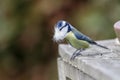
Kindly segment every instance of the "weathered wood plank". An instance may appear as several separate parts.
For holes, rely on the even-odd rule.
[[[72,66],[69,64],[65,62],[64,66],[65,64],[65,75],[73,80],[96,80],[94,79],[90,76],[78,69],[73,66]]]
[[[59,77],[58,75],[59,79],[60,80],[66,80],[66,77],[64,67],[64,62],[60,59],[62,58],[58,58],[57,62],[58,64],[58,73]]]
[[[66,80],[65,78],[67,78],[67,77],[73,80],[96,80],[94,79],[90,76],[83,72],[73,66],[72,66],[69,64],[65,62],[60,58],[58,58],[58,64],[61,64],[61,62],[64,67],[57,66],[59,67],[59,71],[61,72],[62,71],[64,72],[60,73],[59,78],[59,80],[61,80],[65,79]],[[62,76],[61,77],[61,75],[62,75]]]
[[[79,56],[74,59],[76,60],[70,61],[70,58],[72,54],[75,50],[74,48],[68,45],[63,44],[59,45],[59,53],[63,61],[67,63],[68,64],[70,65],[68,66],[72,66],[77,69],[78,69],[84,73],[92,77],[93,79],[98,80],[119,80],[120,78],[120,45],[117,45],[115,41],[116,40],[108,40],[104,41],[98,41],[98,43],[99,43],[106,46],[111,49],[112,49],[112,51],[105,49],[95,46],[91,46],[90,48],[85,50],[85,51],[82,52],[82,56]],[[68,74],[72,76],[68,76],[71,77],[75,76],[76,73],[76,77],[80,75],[77,75],[78,72],[75,73],[71,75],[72,74]],[[67,69],[70,73],[71,72],[71,68],[69,71],[67,67],[65,71],[67,71]],[[72,80],[82,80],[80,79],[72,78],[74,79]],[[102,56],[100,55],[103,54]],[[68,75],[67,73],[66,75]]]

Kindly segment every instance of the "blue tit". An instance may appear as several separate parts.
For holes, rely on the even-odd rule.
[[[55,30],[53,38],[55,42],[56,40],[56,42],[63,41],[65,39],[72,47],[76,48],[76,51],[72,54],[71,59],[72,60],[74,60],[76,56],[81,55],[81,51],[86,50],[84,49],[89,48],[90,44],[95,45],[101,47],[105,49],[110,49],[97,43],[90,38],[79,31],[75,28],[69,23],[63,20],[61,20],[56,23],[58,24],[55,24],[54,30]]]

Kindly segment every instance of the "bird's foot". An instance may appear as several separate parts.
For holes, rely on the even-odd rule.
[[[78,53],[76,53],[71,56],[70,60],[74,60],[77,56],[82,55],[80,52]]]
[[[74,60],[75,58],[76,57],[83,54],[81,52],[86,49],[78,49],[80,50],[76,50],[71,57],[70,60]]]

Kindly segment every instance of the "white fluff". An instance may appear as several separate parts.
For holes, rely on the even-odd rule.
[[[54,41],[58,42],[63,40],[66,36],[68,28],[67,26],[65,27],[60,31],[56,26],[54,29],[54,36],[53,37]]]

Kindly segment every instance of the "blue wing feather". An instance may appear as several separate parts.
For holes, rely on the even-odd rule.
[[[71,27],[71,31],[73,32],[77,39],[82,40],[84,40],[92,44],[96,44],[96,42],[92,40],[92,39],[80,32],[76,29],[73,27]]]

